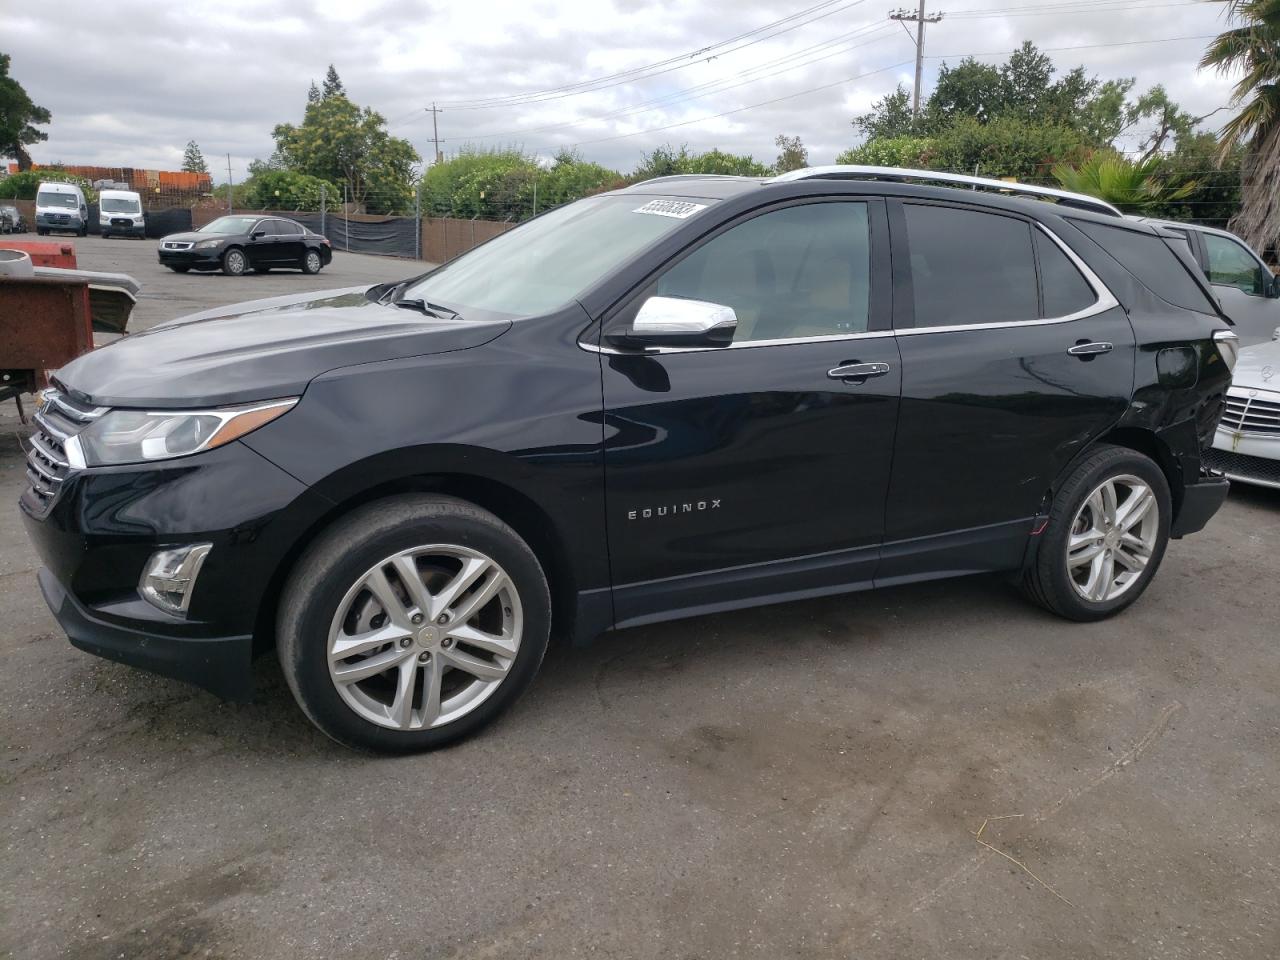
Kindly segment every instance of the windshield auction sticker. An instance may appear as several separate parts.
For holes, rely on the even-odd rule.
[[[685,201],[663,200],[654,200],[634,210],[634,213],[649,214],[680,219],[685,219],[706,208],[707,204],[701,204]]]

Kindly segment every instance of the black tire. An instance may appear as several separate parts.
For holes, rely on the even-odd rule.
[[[248,258],[240,247],[231,247],[222,256],[221,269],[224,274],[230,276],[242,276],[248,268]]]
[[[111,235],[109,232],[103,231],[100,235],[103,240],[109,239]]]
[[[305,251],[300,267],[305,274],[318,274],[322,268],[323,264],[320,252],[312,248]]]
[[[538,559],[516,532],[492,514],[464,500],[438,495],[413,494],[388,498],[359,509],[339,520],[307,549],[291,573],[282,592],[277,619],[277,652],[285,677],[301,709],[320,730],[343,745],[385,753],[409,753],[437,748],[457,741],[479,730],[512,704],[533,680],[547,647],[551,618],[549,588]],[[359,715],[338,693],[327,662],[330,626],[346,594],[370,568],[399,551],[429,544],[452,544],[481,552],[496,561],[507,573],[518,594],[523,618],[521,641],[505,677],[489,697],[459,718],[438,727],[412,730],[389,729]]]
[[[44,228],[37,228],[37,236],[44,236],[48,235],[49,231]]]
[[[1149,458],[1129,448],[1107,445],[1100,445],[1074,467],[1055,497],[1047,525],[1039,537],[1035,556],[1023,574],[1021,589],[1029,599],[1064,618],[1083,622],[1100,620],[1124,610],[1141,596],[1158,570],[1167,546],[1172,515],[1172,500],[1167,479],[1160,467]],[[1067,566],[1068,543],[1072,528],[1086,501],[1097,488],[1108,480],[1130,475],[1146,483],[1155,496],[1155,506],[1158,511],[1153,547],[1144,569],[1121,594],[1102,601],[1087,600],[1077,589]]]
[[[187,273],[191,268],[187,266],[181,266],[169,265],[169,269],[170,269],[176,273]]]

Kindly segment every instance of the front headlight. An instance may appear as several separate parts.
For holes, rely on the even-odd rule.
[[[209,249],[217,247],[222,241],[214,239],[216,240],[208,240],[200,241],[195,245],[197,249]]]
[[[220,446],[239,438],[284,414],[296,404],[297,398],[211,410],[187,411],[148,411],[114,410],[103,416],[69,441],[89,467],[163,460],[188,455]]]
[[[1226,330],[1214,331],[1213,340],[1215,348],[1230,372],[1235,368],[1240,352],[1239,338],[1234,332]]]

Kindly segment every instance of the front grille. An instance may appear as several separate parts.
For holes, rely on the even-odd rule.
[[[186,250],[190,249],[194,246],[194,242],[164,241],[162,244],[163,249],[170,250]]]
[[[1204,463],[1211,468],[1226,474],[1230,478],[1253,483],[1280,488],[1280,460],[1230,452],[1210,447],[1203,455]]]
[[[46,219],[55,223],[70,223],[70,215],[66,214],[46,214]]]
[[[131,227],[135,224],[132,219],[120,218],[113,218],[110,222],[111,226]]]
[[[74,469],[67,447],[67,442],[105,412],[108,408],[95,408],[73,401],[56,390],[47,390],[44,395],[44,404],[33,418],[35,428],[29,438],[26,474],[28,482],[29,503],[37,513],[47,512],[53,505],[65,481]]]
[[[1267,393],[1266,397],[1250,396],[1250,392],[1257,394],[1261,391],[1250,391],[1234,387],[1227,393],[1226,408],[1220,423],[1228,429],[1240,432],[1273,436],[1280,435],[1280,394]]]

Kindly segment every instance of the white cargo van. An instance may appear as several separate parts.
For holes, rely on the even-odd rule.
[[[84,237],[88,231],[88,209],[84,193],[78,185],[64,182],[42,182],[38,187],[36,199],[36,230],[39,235],[46,235],[52,231],[73,231]]]
[[[99,192],[99,217],[100,231],[103,238],[114,236],[133,236],[141,238],[145,236],[145,218],[139,193],[125,190],[104,189]]]

